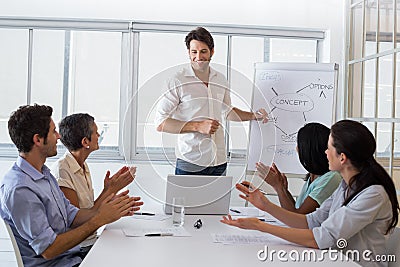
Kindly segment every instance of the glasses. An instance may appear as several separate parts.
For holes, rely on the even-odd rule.
[[[194,227],[197,229],[200,229],[202,227],[202,223],[201,219],[199,219],[194,223]]]

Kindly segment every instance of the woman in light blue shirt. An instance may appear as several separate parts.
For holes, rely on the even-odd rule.
[[[260,162],[256,164],[258,175],[274,188],[277,193],[281,207],[297,213],[306,214],[314,211],[336,190],[342,179],[339,173],[334,171],[329,171],[328,161],[325,154],[326,147],[330,132],[329,128],[319,123],[308,123],[299,130],[297,136],[297,148],[299,159],[302,165],[308,172],[305,178],[305,183],[300,194],[295,201],[288,189],[286,176],[279,171],[274,163],[271,167],[266,166]]]
[[[373,156],[376,148],[376,142],[371,132],[365,126],[360,123],[348,120],[336,122],[332,127],[326,152],[330,170],[339,171],[343,179],[337,190],[315,211],[306,215],[290,212],[270,202],[259,190],[254,188],[251,184],[247,182],[248,187],[239,184],[235,187],[243,193],[240,197],[250,202],[257,207],[269,213],[289,226],[289,228],[262,222],[256,218],[242,218],[235,220],[230,216],[224,216],[221,222],[230,225],[246,229],[258,230],[269,233],[294,243],[309,247],[323,249],[332,247],[340,250],[354,252],[346,255],[354,255],[358,254],[360,258],[352,259],[360,262],[362,266],[387,266],[387,262],[378,261],[387,256],[385,235],[389,233],[394,229],[398,222],[399,206],[394,183],[383,167],[377,163]]]

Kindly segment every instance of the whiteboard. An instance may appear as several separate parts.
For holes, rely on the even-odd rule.
[[[255,63],[254,85],[252,103],[253,110],[264,108],[269,114],[269,123],[263,124],[256,121],[251,122],[250,127],[247,170],[255,170],[255,163],[260,161],[267,165],[274,162],[281,171],[286,173],[303,174],[307,172],[299,162],[296,148],[298,130],[308,122],[318,122],[330,128],[334,119],[334,109],[336,96],[337,74],[338,65],[325,63]]]

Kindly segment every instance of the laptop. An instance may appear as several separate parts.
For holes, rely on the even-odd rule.
[[[185,214],[204,214],[221,215],[228,214],[232,187],[232,176],[212,176],[190,175],[168,175],[167,182],[165,204],[164,208],[166,214],[171,214],[172,211],[171,206],[173,197],[185,197]]]

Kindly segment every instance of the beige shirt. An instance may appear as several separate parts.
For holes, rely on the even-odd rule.
[[[94,192],[90,172],[88,166],[85,161],[84,166],[85,170],[79,165],[71,153],[68,150],[62,157],[53,164],[51,171],[57,180],[60,187],[65,187],[74,190],[77,194],[80,208],[84,208],[87,209],[93,207],[94,203]],[[85,240],[80,244],[83,247],[93,245],[96,239],[96,233],[94,233]]]

